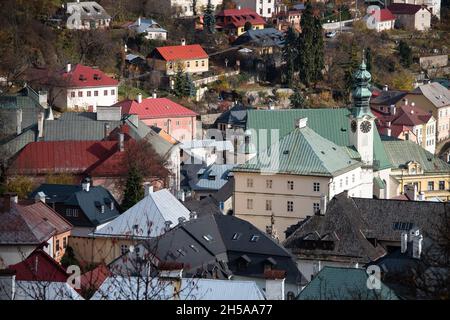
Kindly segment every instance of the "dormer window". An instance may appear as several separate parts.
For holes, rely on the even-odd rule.
[[[252,235],[251,239],[250,237],[250,242],[257,242],[259,240],[260,236],[258,235]]]

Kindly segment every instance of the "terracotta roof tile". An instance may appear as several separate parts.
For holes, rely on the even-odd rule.
[[[158,47],[154,49],[162,56],[164,60],[168,61],[179,60],[202,59],[208,58],[208,54],[204,50],[199,44],[195,44],[191,45],[184,45],[172,46]]]

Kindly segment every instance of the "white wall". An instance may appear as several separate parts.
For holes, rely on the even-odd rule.
[[[354,262],[337,262],[333,261],[315,260],[309,260],[301,258],[297,258],[296,260],[298,268],[308,281],[311,281],[313,276],[314,276],[321,270],[326,266],[336,267],[357,268],[361,266]]]
[[[0,248],[0,269],[4,269],[11,265],[21,262],[27,258],[36,248],[36,246],[32,246],[28,245],[23,246],[1,245]]]
[[[241,8],[248,8],[252,9],[261,16],[266,18],[270,18],[275,11],[275,0],[233,0],[236,4],[241,6]]]
[[[192,0],[172,0],[172,7],[179,7],[180,9],[180,15],[183,16],[193,16]],[[208,1],[209,0],[197,0],[197,14],[200,14],[202,11],[202,7],[207,5]],[[222,5],[223,1],[224,0],[212,0],[211,2],[216,10],[217,6]]]
[[[73,88],[67,89],[67,93],[65,95],[67,99],[66,105],[61,107],[67,107],[67,109],[75,109],[77,105],[80,109],[86,109],[90,106],[110,106],[118,102],[118,86],[110,86],[106,87],[101,87],[79,88]],[[95,91],[98,91],[98,96],[93,95]],[[77,96],[79,92],[82,92],[82,97]],[[70,96],[74,91],[75,97]],[[107,95],[103,94],[106,89],[107,91]],[[91,96],[88,96],[88,92],[90,92]],[[61,95],[64,96],[64,93]]]

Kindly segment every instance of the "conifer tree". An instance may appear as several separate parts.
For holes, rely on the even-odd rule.
[[[211,0],[208,0],[208,3],[205,9],[204,14],[203,23],[204,21],[204,30],[205,30],[210,33],[214,33],[215,31],[215,26],[216,22],[214,12],[214,8],[211,2]]]
[[[141,174],[138,169],[134,166],[132,166],[129,171],[125,187],[124,194],[124,198],[122,202],[122,209],[127,210],[133,206],[138,202],[144,197],[143,182],[143,178]]]
[[[286,82],[289,87],[293,87],[292,86],[294,79],[294,75],[297,68],[295,62],[297,58],[298,53],[297,48],[298,35],[292,27],[289,28],[286,34],[285,40],[285,44],[283,48],[283,60],[286,62],[285,67],[285,76]]]
[[[307,105],[299,88],[297,86],[292,90],[294,90],[293,94],[289,97],[290,101],[291,108],[296,109],[302,109],[307,108]]]
[[[173,94],[178,97],[183,97],[185,92],[186,84],[186,80],[185,76],[181,70],[178,70],[178,71],[175,76],[174,83]]]

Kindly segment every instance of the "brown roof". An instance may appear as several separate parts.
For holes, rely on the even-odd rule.
[[[389,4],[388,9],[394,14],[398,14],[413,15],[423,8],[423,6],[419,5],[410,4],[402,3],[394,3],[390,5]]]
[[[39,220],[44,221],[49,224],[55,229],[57,234],[63,233],[71,230],[74,227],[70,223],[50,207],[42,202],[37,202],[28,205],[20,203],[21,210],[19,211],[22,215],[26,215],[27,220],[29,218],[39,221]]]

